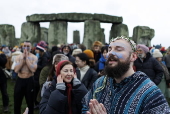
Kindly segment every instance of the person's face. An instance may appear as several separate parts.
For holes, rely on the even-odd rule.
[[[140,48],[138,48],[137,51],[137,56],[142,59],[146,56],[145,52]]]
[[[63,48],[63,52],[64,54],[68,54],[70,51],[69,46],[68,48],[67,46]]]
[[[114,66],[118,64],[118,60],[121,62],[125,62],[132,52],[131,46],[130,45],[127,41],[123,40],[116,40],[115,42],[111,42],[109,46],[109,47],[108,51],[109,50],[107,54],[108,64],[111,64],[109,65]],[[114,55],[114,59],[113,56],[109,57],[111,56],[109,55]]]
[[[162,61],[162,57],[158,57],[157,60],[161,62]]]
[[[72,65],[68,64],[69,65],[65,65],[61,70],[60,73],[63,78],[63,81],[67,83],[70,83],[72,81],[74,74],[74,70]]]
[[[23,49],[23,50],[27,50],[29,53],[31,50],[31,43],[27,42],[24,42]]]
[[[81,68],[85,66],[86,64],[86,62],[81,60],[79,57],[74,58],[76,59],[75,62],[75,63],[77,66],[77,67]]]
[[[40,50],[36,49],[35,52],[36,53],[40,53]]]
[[[135,59],[134,55],[132,54],[132,50],[130,44],[127,44],[129,43],[123,40],[116,40],[116,41],[111,43],[109,47],[110,49],[110,50],[107,55],[108,57],[106,58],[108,58],[106,62],[105,73],[106,71],[107,76],[114,78],[120,78],[128,71],[130,67],[130,63],[134,61]]]
[[[100,49],[101,48],[97,45],[94,46],[94,51],[99,51]]]
[[[108,50],[104,50],[103,54],[102,52],[104,58],[106,59],[106,56],[108,52],[106,51]]]

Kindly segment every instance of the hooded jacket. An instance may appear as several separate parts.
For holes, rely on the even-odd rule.
[[[66,56],[68,57],[70,62],[75,63],[75,59],[72,55],[72,48],[68,45],[64,45],[61,50],[64,55],[63,50],[65,47],[69,47],[70,51],[69,52]]]
[[[148,52],[146,55],[146,57],[143,62],[139,59],[141,58],[138,58],[135,60],[134,65],[136,67],[136,71],[141,71],[145,73],[157,86],[161,81],[163,74],[163,70],[161,66],[156,59],[152,57],[150,53]]]

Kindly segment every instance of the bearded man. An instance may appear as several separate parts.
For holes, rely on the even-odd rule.
[[[145,73],[138,71],[139,72],[134,72],[133,68],[133,64],[137,57],[136,52],[136,45],[133,41],[128,38],[122,36],[111,40],[109,47],[109,51],[107,55],[108,57],[106,64],[105,71],[106,75],[101,77],[97,80],[94,83],[92,88],[85,96],[82,101],[83,105],[82,114],[140,114],[165,114],[170,113],[170,110],[167,102],[160,90],[148,77]]]
[[[138,58],[135,60],[134,65],[136,69],[136,71],[141,71],[145,73],[157,86],[160,83],[163,76],[163,72],[164,73],[162,68],[161,66],[156,59],[152,57],[149,51],[149,48],[146,46],[142,44],[138,44],[137,47],[137,54]]]
[[[29,109],[29,110],[28,114],[33,114],[34,102],[34,81],[33,77],[35,70],[36,72],[37,66],[37,57],[31,53],[30,54],[31,48],[31,43],[29,41],[25,41],[23,45],[23,53],[16,57],[15,61],[15,65],[14,69],[17,74],[18,72],[18,77],[15,85],[14,94],[14,114],[21,114],[21,107],[23,98],[25,95],[26,102]]]

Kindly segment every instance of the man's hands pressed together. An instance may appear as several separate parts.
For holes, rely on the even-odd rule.
[[[87,114],[107,114],[106,110],[103,104],[101,103],[97,103],[99,102],[95,99],[91,99],[89,105],[89,111],[87,111]]]

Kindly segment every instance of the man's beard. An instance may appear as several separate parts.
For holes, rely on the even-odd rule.
[[[112,55],[112,57],[109,57],[106,63],[105,70],[105,74],[109,77],[119,79],[129,70],[130,66],[130,59],[129,61],[130,57],[130,56],[124,61],[126,62],[122,62],[118,59],[114,57],[116,56]],[[111,58],[118,62],[119,63],[115,66],[113,66],[109,65],[109,62],[110,58]]]
[[[146,56],[143,54],[138,54],[138,56],[141,60],[142,59]]]

